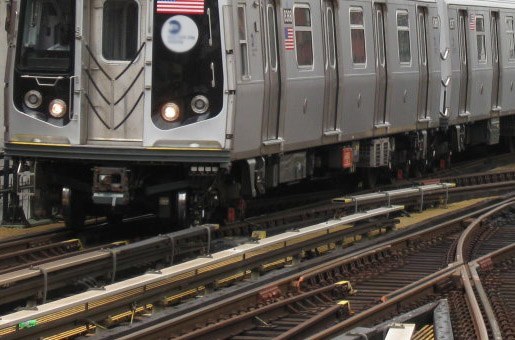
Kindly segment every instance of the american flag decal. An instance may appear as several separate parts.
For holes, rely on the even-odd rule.
[[[470,31],[474,31],[476,28],[476,19],[474,14],[471,14],[470,16],[469,25],[469,29]]]
[[[156,13],[161,14],[204,14],[204,0],[157,0],[157,6]]]
[[[294,31],[292,27],[288,27],[284,29],[285,31],[285,39],[284,43],[286,51],[287,50],[294,50]]]

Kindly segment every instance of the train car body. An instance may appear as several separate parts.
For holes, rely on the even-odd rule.
[[[53,207],[61,206],[69,224],[80,223],[85,214],[108,212],[115,215],[133,209],[151,210],[165,218],[170,217],[197,222],[209,216],[209,211],[234,206],[241,197],[256,197],[284,184],[305,180],[334,171],[349,172],[387,169],[399,175],[447,164],[452,153],[475,143],[498,144],[501,135],[510,138],[515,134],[515,95],[515,40],[513,22],[515,7],[510,1],[419,0],[283,1],[185,0],[22,0],[8,2],[7,23],[9,50],[5,97],[5,153],[34,173],[34,198],[41,214],[49,214]]]

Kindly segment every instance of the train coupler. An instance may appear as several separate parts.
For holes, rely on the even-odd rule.
[[[130,171],[126,168],[106,167],[95,167],[93,170],[93,176],[92,199],[94,204],[105,205],[110,205],[113,207],[121,205],[126,205],[130,202],[129,191],[129,175]]]

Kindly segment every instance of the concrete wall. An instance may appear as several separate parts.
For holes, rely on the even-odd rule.
[[[7,40],[6,33],[4,29],[5,18],[6,14],[6,0],[0,2],[0,78],[3,83],[4,77],[5,63],[7,48],[6,49],[7,44]],[[1,124],[3,127],[4,119],[4,90],[5,86],[2,86],[2,90],[0,96],[0,116]],[[3,134],[4,129],[2,127],[0,135],[0,147],[3,148],[4,136],[4,132]]]

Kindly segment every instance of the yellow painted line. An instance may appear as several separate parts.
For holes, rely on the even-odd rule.
[[[425,221],[461,209],[466,208],[480,202],[493,198],[494,197],[488,197],[484,198],[477,198],[453,203],[449,203],[446,208],[439,207],[434,209],[427,209],[422,212],[412,212],[409,216],[399,217],[400,223],[396,224],[395,227],[396,230],[403,229],[415,224]]]
[[[143,149],[157,151],[163,150],[161,151],[215,151],[220,152],[225,150],[221,148],[206,148],[184,147],[172,147],[174,148],[166,147],[147,147]],[[71,147],[71,144],[65,144],[34,142],[27,142],[13,141],[8,143],[19,145],[41,146],[64,147]],[[84,146],[82,145],[76,145],[79,146]]]
[[[267,232],[263,230],[259,231],[253,231],[251,236],[252,238],[261,239],[265,239],[267,236]]]
[[[337,203],[341,203],[348,204],[353,202],[353,200],[349,198],[336,198],[332,200],[334,201],[332,202]]]
[[[336,304],[345,309],[347,309],[348,313],[352,315],[353,313],[351,306],[350,301],[346,300],[341,300],[343,301],[340,301]]]
[[[148,147],[144,149],[150,150],[161,151],[159,150],[166,151],[219,151],[219,152],[224,150],[221,148],[205,148],[185,147],[172,147],[174,148],[168,147]]]
[[[61,333],[55,334],[55,335],[42,338],[44,340],[56,340],[67,339],[78,336],[86,334],[96,329],[96,326],[92,325],[87,325],[89,326],[80,326],[76,328],[65,331]]]
[[[346,280],[341,280],[343,281],[340,281],[334,284],[337,285],[350,285],[350,281]]]
[[[14,141],[9,143],[19,145],[42,146],[46,146],[59,147],[71,147],[71,145],[69,144],[63,144],[47,143],[29,142],[24,142]]]
[[[205,291],[205,287],[204,286],[200,286],[196,288],[195,288],[170,296],[166,297],[163,299],[164,303],[169,304],[182,300],[184,298],[189,298],[197,296],[201,292]]]
[[[82,243],[80,239],[72,239],[65,241],[65,243],[76,244],[78,244],[80,250],[83,250],[84,248]]]

